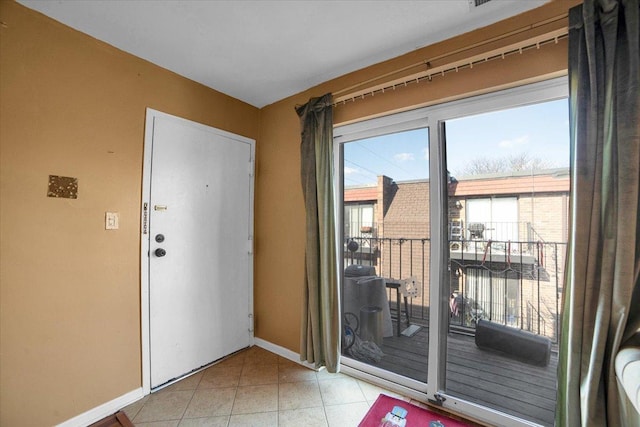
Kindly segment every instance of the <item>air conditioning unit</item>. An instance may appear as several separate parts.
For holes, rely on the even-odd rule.
[[[473,8],[478,7],[491,1],[492,0],[469,0],[469,4],[470,8]]]

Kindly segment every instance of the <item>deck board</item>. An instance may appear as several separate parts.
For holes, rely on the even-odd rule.
[[[556,400],[556,376],[557,354],[553,352],[549,365],[545,367],[533,366],[510,358],[501,354],[479,349],[475,344],[474,337],[450,332],[447,339],[447,394],[547,426],[553,426]],[[427,375],[429,327],[423,326],[413,337],[397,336],[384,338],[381,349],[385,355],[375,366],[425,383]],[[394,332],[396,327],[394,318],[393,323]]]

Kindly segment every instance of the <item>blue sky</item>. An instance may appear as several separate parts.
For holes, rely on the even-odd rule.
[[[569,165],[569,140],[568,101],[564,99],[550,102],[451,120],[446,122],[447,138],[447,166],[453,175],[460,174],[467,163],[478,157],[502,157],[527,153],[530,157],[544,159],[554,167],[565,167]],[[345,160],[345,186],[375,184],[375,176],[383,174],[389,176],[398,181],[428,178],[428,132],[425,128],[411,131],[356,141],[345,144],[344,150]]]

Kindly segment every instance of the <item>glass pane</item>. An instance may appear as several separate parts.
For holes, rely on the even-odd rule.
[[[563,271],[567,240],[569,189],[569,140],[567,100],[560,100],[446,121],[447,162],[450,178],[448,185],[450,298],[450,319],[447,340],[446,392],[450,395],[544,425],[554,425],[559,308],[563,287]]]
[[[343,354],[348,357],[408,378],[425,383],[427,378],[428,330],[427,326],[429,301],[428,291],[430,239],[429,230],[428,129],[424,128],[349,142],[344,145],[343,168],[344,183],[343,252],[345,270],[343,284],[343,316],[346,327],[343,336]]]

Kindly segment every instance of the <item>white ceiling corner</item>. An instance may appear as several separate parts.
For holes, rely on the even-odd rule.
[[[260,108],[333,78],[400,55],[447,38],[482,27],[544,4],[549,0],[493,0],[477,8],[470,6],[469,0],[377,1],[276,1],[271,0],[219,1],[185,0],[129,0],[123,1],[101,0],[17,0],[22,4],[102,41],[212,88]]]

